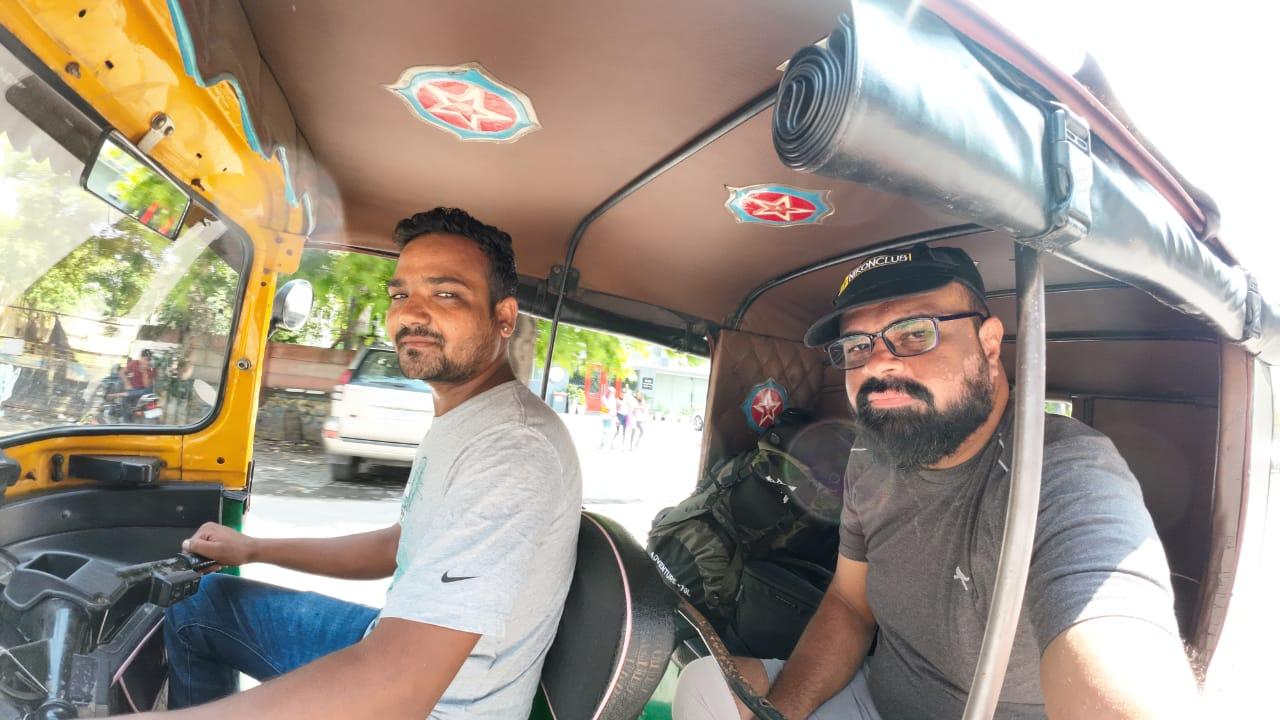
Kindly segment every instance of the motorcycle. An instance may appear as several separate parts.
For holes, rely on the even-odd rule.
[[[105,425],[134,424],[162,424],[164,414],[159,395],[153,392],[139,393],[123,388],[120,379],[114,374],[102,380],[96,392],[97,400],[94,404],[97,409],[93,419],[94,423]]]

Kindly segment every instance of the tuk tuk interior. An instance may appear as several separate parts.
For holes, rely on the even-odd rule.
[[[305,3],[40,3],[23,0],[0,10],[3,45],[95,123],[141,145],[161,113],[174,127],[148,152],[248,254],[217,407],[204,422],[170,428],[64,427],[0,438],[0,446],[23,470],[0,504],[0,543],[20,561],[60,548],[122,563],[162,557],[161,545],[220,512],[233,523],[248,499],[256,386],[277,278],[295,268],[303,245],[395,256],[389,230],[404,215],[436,205],[459,206],[511,233],[519,265],[521,310],[542,317],[625,334],[711,357],[711,376],[700,470],[755,444],[741,407],[749,389],[770,378],[786,389],[789,403],[830,419],[850,416],[842,374],[800,340],[859,258],[923,241],[963,248],[979,264],[991,308],[1009,330],[1003,360],[1009,374],[1070,405],[1072,415],[1111,437],[1138,479],[1171,565],[1179,629],[1198,663],[1210,662],[1229,606],[1248,479],[1259,472],[1250,442],[1270,435],[1269,373],[1258,357],[1274,352],[1271,312],[1214,234],[1214,206],[1125,125],[1099,74],[1075,79],[1049,66],[964,1],[928,0],[914,6],[931,31],[960,37],[973,54],[966,60],[1006,85],[1028,85],[1085,119],[1095,154],[1137,179],[1159,237],[1109,245],[1109,257],[1042,243],[927,188],[837,179],[789,168],[775,150],[775,105],[787,58],[832,33],[842,12],[858,21],[883,3],[812,2],[780,11],[775,2],[606,4],[572,0],[534,9],[467,4],[309,2]],[[597,535],[574,581],[615,599],[606,609],[575,590],[548,666],[547,703],[562,716],[636,717],[643,710],[680,640],[679,658],[705,651],[685,627],[678,639],[670,603],[637,542],[606,521],[589,520]],[[421,72],[458,72],[525,112],[495,120],[509,136],[487,139],[476,117],[495,105],[468,105],[451,131],[399,87]],[[61,459],[85,455],[155,456],[161,485],[108,496],[88,474],[59,477]],[[1043,368],[1021,349],[1019,299],[1033,302],[1026,268],[1042,267]],[[942,148],[918,128],[890,150],[943,164]],[[743,212],[739,193],[755,188],[774,211]],[[134,546],[122,555],[107,548],[123,532]],[[604,645],[580,642],[587,627],[605,637]],[[920,69],[908,64],[897,69],[906,85]],[[1015,254],[1027,263],[1019,283]]]

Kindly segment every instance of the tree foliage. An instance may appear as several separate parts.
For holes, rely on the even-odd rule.
[[[129,316],[151,286],[167,280],[157,276],[175,243],[147,228],[133,218],[113,211],[101,200],[81,190],[75,178],[24,151],[11,149],[0,139],[0,176],[10,181],[6,187],[12,194],[12,212],[0,212],[0,232],[11,264],[0,275],[0,289],[9,297],[15,297],[35,325],[49,325],[54,314],[79,314],[106,319]],[[229,334],[240,277],[236,269],[206,247],[190,266],[166,268],[167,272],[184,273],[154,312],[157,325],[180,330]],[[145,167],[120,177],[111,187],[124,206],[148,208],[155,202],[178,208],[185,200],[180,190]]]
[[[303,252],[299,268],[289,279],[307,279],[311,284],[315,293],[312,316],[307,325],[297,333],[278,332],[274,340],[299,343],[316,341],[323,333],[322,325],[330,322],[338,343],[347,348],[355,347],[376,334],[385,317],[389,302],[386,284],[394,272],[395,260],[361,253],[308,249]],[[371,325],[365,333],[358,332],[358,320],[368,310]]]
[[[166,236],[175,234],[175,226],[182,218],[182,210],[188,206],[190,199],[184,191],[164,176],[128,157],[124,164],[137,164],[128,173],[118,178],[111,189],[124,210],[137,218],[139,222],[155,229]],[[125,156],[124,152],[112,147],[104,147],[104,153]]]
[[[114,227],[106,229],[101,236],[90,238],[64,257],[29,287],[22,297],[26,306],[54,312],[71,312],[87,297],[92,297],[104,317],[120,317],[135,305],[150,282],[160,254],[154,244],[165,240],[135,225],[131,228]]]
[[[600,364],[610,376],[616,377],[628,369],[628,354],[620,336],[568,325],[561,323],[558,328],[552,364],[564,368],[573,375],[581,375],[586,367],[593,364]],[[535,360],[540,363],[545,358],[550,334],[550,321],[536,318],[537,336],[535,347]]]
[[[156,313],[156,325],[186,332],[195,331],[219,335],[229,335],[237,297],[239,274],[234,268],[209,249],[205,249],[182,278],[174,287]]]
[[[663,346],[611,333],[572,326],[562,323],[557,330],[556,344],[552,364],[566,369],[571,376],[583,376],[589,365],[600,365],[610,377],[628,377],[632,370],[631,363],[635,361],[650,361],[664,357],[669,364],[688,367],[696,367],[707,363],[706,359],[673,350]],[[540,364],[544,360],[550,333],[550,321],[537,319],[536,361]]]

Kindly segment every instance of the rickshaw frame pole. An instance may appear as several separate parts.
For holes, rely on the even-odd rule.
[[[1015,247],[1018,316],[1016,381],[1014,397],[1013,444],[1009,496],[997,575],[982,646],[963,720],[990,720],[996,710],[1016,632],[1033,548],[1039,504],[1044,442],[1044,417],[1046,338],[1043,270],[1038,250],[1016,242]]]
[[[544,364],[540,394],[545,401],[547,396],[554,349],[572,267],[578,249],[588,228],[597,220],[616,205],[658,177],[714,142],[721,137],[775,104],[778,87],[771,87],[753,98],[674,151],[655,163],[607,198],[583,218],[575,229],[568,246],[560,280]]]

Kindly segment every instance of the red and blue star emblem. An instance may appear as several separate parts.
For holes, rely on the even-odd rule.
[[[453,135],[463,141],[510,142],[541,127],[528,97],[519,91],[498,81],[478,63],[452,67],[422,66],[406,69],[396,84],[386,87],[405,101],[420,119]]]
[[[725,206],[738,222],[760,224],[778,227],[819,224],[835,210],[828,200],[828,191],[809,190],[776,184],[761,184],[744,187],[726,187],[730,195]]]
[[[771,377],[766,381],[756,385],[748,391],[746,399],[743,403],[742,408],[749,426],[757,433],[761,433],[766,429],[774,424],[781,415],[789,406],[789,397],[786,389]]]

